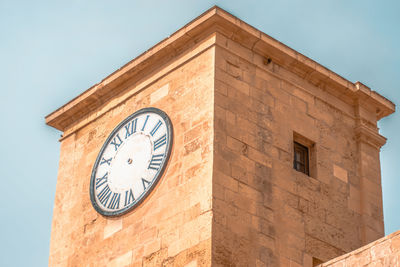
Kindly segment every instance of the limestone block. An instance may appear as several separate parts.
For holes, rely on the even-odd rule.
[[[122,229],[122,219],[109,219],[111,220],[107,220],[107,224],[104,229],[103,236],[104,240],[105,239],[111,236]]]
[[[386,240],[374,246],[370,249],[371,261],[375,261],[386,256],[391,254],[392,250],[391,251],[391,246],[390,241],[392,240]]]
[[[130,266],[130,265],[132,261],[132,251],[129,251],[124,254],[119,256],[110,262],[107,266],[112,267],[121,267]]]
[[[338,178],[344,182],[347,183],[348,181],[348,175],[346,170],[340,167],[335,164],[333,166],[333,172],[334,176]]]
[[[185,267],[197,267],[198,265],[197,264],[197,260],[194,260],[184,266]]]
[[[154,92],[150,95],[150,104],[153,104],[157,102],[164,97],[168,95],[169,89],[169,84],[166,84]]]

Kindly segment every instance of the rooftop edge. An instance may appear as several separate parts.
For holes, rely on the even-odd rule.
[[[170,58],[180,53],[187,43],[195,43],[206,31],[222,31],[230,38],[258,53],[270,57],[279,64],[290,69],[302,69],[301,74],[307,79],[315,79],[333,84],[338,87],[348,90],[348,94],[369,104],[374,105],[378,120],[393,113],[395,109],[394,103],[369,88],[360,82],[353,83],[314,61],[248,24],[217,6],[214,6],[177,31],[123,66],[67,103],[45,117],[46,124],[62,131],[75,122],[91,112],[104,103],[109,96],[110,92],[117,93],[127,89],[123,86],[125,82],[143,72],[162,58]]]

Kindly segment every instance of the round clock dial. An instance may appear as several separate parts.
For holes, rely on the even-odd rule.
[[[124,214],[140,203],[155,185],[163,172],[169,157],[172,143],[172,128],[171,123],[167,115],[161,110],[154,108],[145,108],[134,113],[119,124],[108,137],[99,154],[94,165],[91,177],[90,192],[91,200],[94,207],[99,213],[108,216],[114,216]]]

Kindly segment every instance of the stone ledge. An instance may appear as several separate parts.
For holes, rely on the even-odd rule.
[[[355,129],[357,141],[361,141],[367,143],[376,148],[379,149],[386,143],[387,139],[383,136],[367,127],[363,125],[358,125]]]
[[[400,259],[392,256],[400,256],[400,231],[397,231],[382,238],[368,244],[367,245],[348,253],[333,259],[318,266],[318,267],[343,266],[341,267],[354,266],[383,266],[376,263],[383,261],[387,263],[386,259],[395,260]],[[389,265],[384,266],[398,266],[399,265]],[[356,264],[362,262],[362,265]]]

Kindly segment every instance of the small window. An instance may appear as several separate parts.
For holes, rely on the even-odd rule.
[[[304,146],[297,142],[294,142],[294,155],[293,166],[295,170],[305,173],[307,175],[309,175],[309,152],[308,147]]]
[[[293,132],[293,167],[294,169],[307,175],[310,177],[317,178],[317,148],[316,143],[306,137],[295,132]]]

